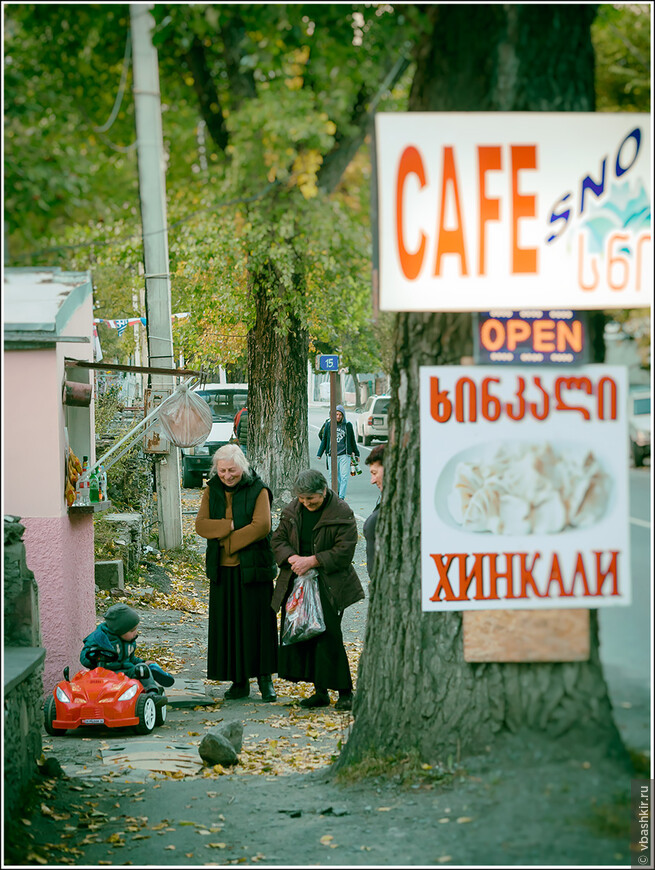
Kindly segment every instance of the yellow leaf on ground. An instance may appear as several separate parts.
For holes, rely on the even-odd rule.
[[[376,809],[378,810],[376,811],[385,812],[390,811],[391,809],[391,807],[380,807]]]
[[[215,848],[222,849],[226,848],[226,844],[221,842],[217,843],[208,843],[207,846],[209,848]]]
[[[467,823],[472,821],[474,820],[470,817],[460,817],[456,819],[457,823]]]
[[[321,844],[325,845],[329,845],[334,838],[332,835],[325,835],[320,838],[320,840]]]

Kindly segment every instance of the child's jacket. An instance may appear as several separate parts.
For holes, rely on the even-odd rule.
[[[80,660],[83,666],[91,669],[100,666],[116,672],[122,671],[127,677],[134,677],[134,666],[144,661],[135,654],[136,646],[136,641],[126,641],[112,631],[103,623],[84,639],[84,645],[80,656]]]

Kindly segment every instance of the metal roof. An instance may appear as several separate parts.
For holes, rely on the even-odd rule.
[[[32,338],[42,340],[48,337],[52,340],[57,338],[74,313],[92,292],[91,272],[66,272],[57,267],[34,268],[8,268],[4,270],[3,283],[3,315],[5,340],[10,342],[20,336],[24,340]]]

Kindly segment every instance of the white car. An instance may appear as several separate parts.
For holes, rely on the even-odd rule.
[[[211,468],[213,454],[221,446],[231,441],[233,437],[234,418],[237,412],[247,404],[248,384],[224,384],[208,384],[192,391],[207,402],[212,412],[212,428],[204,444],[191,448],[182,448],[182,486],[185,488],[202,486],[203,477],[207,476]]]
[[[651,449],[651,399],[650,390],[646,387],[641,389],[637,388],[630,392],[628,417],[630,444],[635,467],[642,467],[645,457],[650,457]]]
[[[370,396],[362,411],[357,414],[355,422],[356,436],[358,441],[368,447],[373,439],[388,440],[388,408],[391,398],[388,394],[381,396]]]

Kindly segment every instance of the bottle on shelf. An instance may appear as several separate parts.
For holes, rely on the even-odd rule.
[[[87,506],[90,504],[89,495],[89,481],[87,476],[83,474],[79,476],[76,485],[76,500],[74,504],[76,506]]]
[[[100,490],[97,470],[94,469],[89,476],[89,499],[92,504],[100,502]]]
[[[99,476],[100,488],[101,500],[104,501],[108,499],[108,485],[107,474],[103,464],[99,469]]]
[[[82,471],[83,476],[88,470],[89,464],[89,460],[88,456],[83,456]]]

